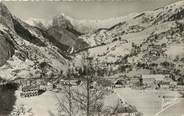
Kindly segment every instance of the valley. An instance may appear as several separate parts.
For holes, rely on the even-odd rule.
[[[50,25],[45,25],[41,22],[37,22],[33,25],[29,24],[12,14],[8,9],[4,3],[0,2],[0,96],[0,116],[43,116],[81,116],[85,115],[90,116],[113,116],[117,115],[128,116],[182,116],[184,113],[181,109],[184,107],[183,102],[184,79],[184,1],[180,1],[151,11],[146,11],[139,13],[135,13],[114,19],[104,20],[97,22],[90,20],[87,28],[84,22],[69,18],[62,14],[59,14],[53,18]],[[5,102],[8,101],[9,105]]]

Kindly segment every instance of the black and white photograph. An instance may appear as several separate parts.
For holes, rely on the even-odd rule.
[[[0,0],[0,116],[184,116],[184,0],[6,0]]]

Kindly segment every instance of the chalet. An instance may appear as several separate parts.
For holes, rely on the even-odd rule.
[[[158,84],[160,88],[167,89],[170,87],[170,82],[165,82],[163,81]]]
[[[65,85],[77,86],[82,83],[81,82],[80,80],[68,80],[60,79],[58,83],[56,85],[57,88],[60,89]]]
[[[176,84],[180,85],[184,85],[184,77],[181,77],[177,79],[177,81],[178,83]]]
[[[121,87],[125,87],[126,83],[126,81],[122,79],[118,79],[114,81],[113,84],[114,87],[119,87],[117,88]]]
[[[140,85],[140,78],[136,77],[132,78],[131,78],[129,82],[129,85],[133,86]]]
[[[76,86],[80,84],[82,82],[79,80],[65,80],[64,83],[64,85],[69,85],[70,84],[72,86]]]
[[[142,78],[143,85],[154,86],[155,82],[156,82],[155,78],[144,76]]]
[[[163,76],[157,75],[142,75],[142,82],[144,85],[153,86],[155,85],[156,81],[160,80],[162,80],[161,76],[162,77]],[[157,77],[157,80],[156,79]]]

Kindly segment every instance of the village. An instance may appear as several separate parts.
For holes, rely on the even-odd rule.
[[[61,80],[54,78],[55,79],[51,78],[50,79],[46,78],[48,79],[38,78],[31,78],[27,79],[21,78],[16,78],[15,80],[11,81],[6,81],[2,79],[0,79],[0,87],[6,86],[9,85],[16,85],[19,87],[17,88],[21,90],[20,96],[23,97],[29,97],[41,95],[43,92],[48,91],[52,91],[58,89],[56,90],[62,89],[62,88],[64,85],[75,86],[79,85],[80,81],[76,80],[70,80],[72,81],[66,80],[61,79]]]
[[[153,74],[149,74],[151,75],[141,75],[130,78],[122,75],[116,78],[111,78],[105,79],[109,82],[104,86],[111,89],[116,88],[129,88],[141,90],[149,89],[150,90],[158,90],[162,89],[165,90],[178,91],[183,97],[184,95],[184,78],[177,78],[179,79],[175,81],[170,78],[169,75]],[[75,78],[70,80],[66,78],[65,79],[61,78],[31,78],[27,79],[21,78],[16,78],[16,79],[12,81],[8,81],[1,79],[0,80],[0,86],[5,86],[8,84],[17,84],[21,91],[20,96],[22,97],[26,97],[37,96],[41,94],[46,91],[54,91],[58,92],[58,91],[62,90],[63,86],[80,86],[83,82],[85,80],[81,80],[77,78]],[[91,88],[93,88],[93,86],[95,83],[99,83],[95,80],[94,79],[92,83],[91,81]]]
[[[174,90],[179,91],[183,91],[184,89],[184,79],[182,77],[177,80],[174,81],[169,75],[155,74],[148,74],[144,75],[141,75],[130,78],[127,78],[126,76],[115,79],[114,78],[113,84],[114,82],[114,87],[129,87],[135,89],[168,89],[174,91]]]
[[[128,95],[134,96],[134,92],[136,93],[138,98],[137,100],[133,97],[129,99],[133,99],[133,100],[130,105],[136,105],[136,102],[140,99],[145,96],[144,100],[145,99],[150,99],[150,97],[154,97],[151,99],[159,100],[157,101],[163,100],[162,107],[161,109],[167,108],[168,104],[171,104],[175,102],[171,100],[176,98],[169,92],[171,92],[180,94],[183,98],[184,94],[184,80],[182,77],[177,80],[172,80],[172,79],[169,75],[155,74],[138,75],[133,77],[129,77],[125,75],[121,74],[117,74],[119,75],[114,75],[110,77],[102,77],[94,78],[90,80],[89,90],[92,92],[94,89],[94,93],[96,91],[96,87],[102,88],[111,93],[106,96],[111,95],[109,96],[114,95],[119,99],[121,104],[122,104],[126,103]],[[6,88],[17,87],[18,94],[19,100],[27,101],[29,98],[31,101],[42,99],[47,99],[46,95],[49,96],[53,94],[59,94],[60,97],[63,96],[66,89],[79,88],[86,84],[87,80],[84,78],[68,78],[65,76],[60,76],[62,77],[52,78],[17,78],[13,80],[8,81],[1,79],[0,80],[0,86],[1,88],[6,87]],[[140,112],[139,111],[122,113],[123,115],[121,116],[143,116],[142,113],[149,112],[150,114],[150,111],[144,111],[144,110]],[[158,95],[153,92],[157,92],[158,90]],[[167,93],[168,91],[169,95],[164,93]],[[48,98],[51,99],[51,97]],[[169,98],[169,103],[168,101]],[[152,109],[154,108],[149,108]]]

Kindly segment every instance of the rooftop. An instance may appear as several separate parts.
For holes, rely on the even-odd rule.
[[[142,77],[143,79],[148,78],[153,78],[158,81],[160,81],[164,80],[165,77],[169,75],[156,74],[151,74],[149,75],[142,75]]]

